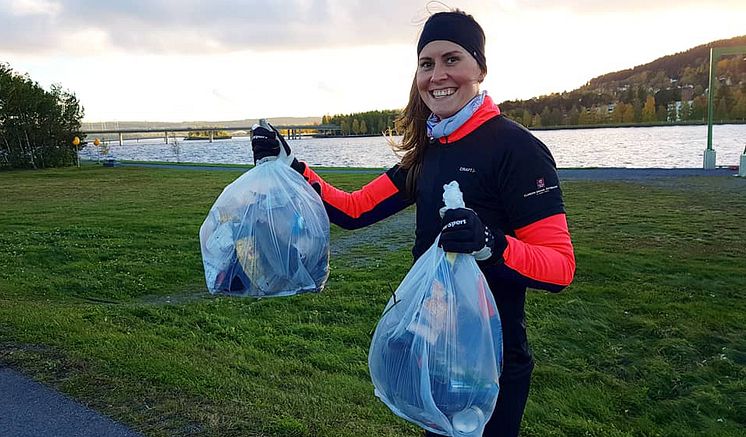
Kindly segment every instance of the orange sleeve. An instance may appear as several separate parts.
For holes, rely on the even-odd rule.
[[[515,237],[506,236],[508,244],[503,254],[504,265],[531,280],[551,285],[565,287],[573,281],[576,266],[573,247],[568,228],[565,214],[558,214],[542,219],[516,230]]]
[[[346,192],[335,187],[325,181],[319,176],[307,165],[303,175],[310,183],[318,183],[321,187],[321,196],[323,201],[352,218],[358,218],[364,213],[370,211],[382,202],[400,192],[385,172],[360,189],[350,193]]]
[[[339,189],[326,182],[306,164],[303,176],[313,185],[318,184],[320,191],[320,195],[331,222],[345,229],[357,229],[382,220],[409,206],[413,203],[401,193],[400,189],[394,181],[402,178],[396,166],[376,178],[362,188],[351,193]]]

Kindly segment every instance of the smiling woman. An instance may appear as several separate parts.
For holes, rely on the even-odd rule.
[[[347,229],[355,229],[376,223],[416,203],[416,224],[413,256],[416,261],[436,242],[445,252],[470,254],[477,260],[496,302],[503,334],[504,364],[499,380],[499,392],[493,414],[486,425],[484,435],[517,436],[519,431],[533,368],[533,358],[527,342],[524,307],[527,287],[557,292],[572,282],[575,268],[574,253],[568,229],[554,160],[546,146],[529,132],[504,116],[486,93],[478,89],[487,72],[484,31],[473,17],[458,10],[434,14],[425,23],[417,47],[417,66],[407,106],[398,122],[403,141],[397,148],[404,153],[401,162],[356,192],[347,193],[326,182],[305,163],[294,161],[293,165],[319,192],[331,222]],[[466,207],[446,210],[441,216],[443,187],[453,181],[458,182]],[[255,139],[251,144],[255,155],[281,149],[275,143],[268,147]],[[440,428],[426,428],[432,432],[445,432]],[[412,417],[405,418],[423,426]],[[455,414],[449,420],[458,421]]]

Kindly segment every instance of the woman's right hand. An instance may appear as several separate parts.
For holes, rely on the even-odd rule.
[[[278,159],[284,159],[288,165],[303,176],[306,168],[306,164],[297,160],[292,154],[291,150],[287,142],[277,130],[264,120],[260,120],[260,124],[255,124],[252,128],[252,140],[251,138],[252,151],[255,165],[260,163],[264,160]],[[317,192],[320,192],[320,187],[312,185]],[[281,153],[281,146],[284,150],[284,157]]]

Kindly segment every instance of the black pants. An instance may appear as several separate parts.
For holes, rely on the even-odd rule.
[[[531,371],[529,371],[519,377],[509,379],[503,375],[500,379],[500,390],[495,410],[487,424],[482,437],[511,437],[518,436],[523,414],[528,397],[531,377]],[[431,432],[426,432],[426,436],[437,436],[440,434],[435,434]]]

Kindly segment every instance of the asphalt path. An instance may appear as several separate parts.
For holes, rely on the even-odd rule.
[[[70,398],[7,367],[0,367],[0,436],[6,437],[57,436],[86,437],[102,436],[117,437],[142,437],[142,435]],[[737,174],[737,169],[725,168],[706,170],[696,168],[682,169],[640,168],[595,168],[593,169],[560,169],[559,174],[562,181],[590,180],[597,181],[631,181],[677,177],[704,176],[731,176]],[[247,168],[214,166],[132,163],[117,163],[123,167],[141,167],[186,170],[231,171],[242,172]],[[320,173],[379,174],[384,170],[371,169],[337,168],[320,170]]]
[[[726,176],[737,175],[738,170],[733,168],[720,168],[708,170],[697,168],[678,168],[674,169],[662,168],[609,168],[559,169],[559,176],[562,181],[583,180],[603,181],[608,180],[638,180],[674,177],[707,176]],[[165,164],[135,163],[118,163],[117,166],[128,167],[134,167],[157,168],[187,170],[245,172],[248,168],[242,167]],[[385,169],[330,168],[317,171],[321,173],[356,174],[378,174],[383,173]]]
[[[143,435],[135,432],[121,424],[63,395],[58,392],[32,380],[12,369],[0,367],[0,437],[36,437],[43,436],[54,437],[58,436],[73,437],[143,437]]]

